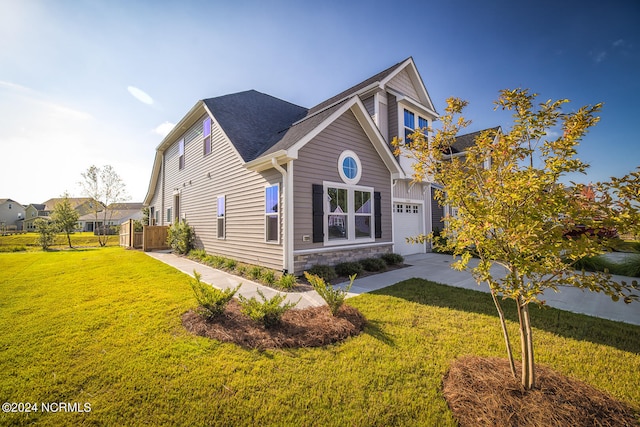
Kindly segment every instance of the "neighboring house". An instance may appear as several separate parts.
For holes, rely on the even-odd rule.
[[[23,205],[11,199],[0,199],[0,231],[17,231],[22,230],[24,218],[25,218],[25,209]]]
[[[41,204],[29,204],[25,210],[24,230],[29,231],[35,231],[35,220],[38,218],[49,218],[56,204],[63,201],[65,198],[52,198]],[[68,198],[71,205],[79,214],[81,218],[93,211],[94,204],[99,203],[90,198]],[[78,231],[90,231],[85,229],[86,225],[84,221],[79,220],[78,225]],[[94,222],[92,218],[90,222]]]
[[[141,202],[126,202],[124,203],[114,203],[109,206],[109,209],[112,213],[107,221],[107,225],[119,225],[131,219],[140,221],[143,217],[142,209],[144,208],[144,204]]]
[[[406,238],[431,231],[442,218],[432,215],[434,185],[428,181],[413,183],[411,161],[404,156],[394,157],[390,143],[392,139],[431,125],[437,114],[412,58],[408,58],[310,109],[298,106],[254,90],[198,101],[157,147],[149,188],[144,204],[150,208],[150,222],[163,226],[185,218],[195,230],[197,246],[211,253],[222,254],[243,262],[253,263],[298,274],[316,264],[332,264],[394,252],[402,254],[426,252],[426,244],[407,244]]]

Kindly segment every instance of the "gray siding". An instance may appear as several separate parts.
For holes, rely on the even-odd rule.
[[[293,175],[295,196],[294,205],[294,250],[313,249],[319,249],[324,247],[322,243],[303,242],[303,235],[312,236],[312,184],[320,184],[324,181],[342,182],[338,172],[338,159],[343,150],[350,149],[357,154],[362,164],[362,175],[358,185],[374,187],[374,191],[381,191],[382,201],[382,237],[375,242],[392,242],[392,231],[390,173],[384,164],[352,112],[347,111],[300,150],[298,160],[294,160]],[[339,246],[334,248],[338,250]]]
[[[388,94],[388,142],[392,141],[394,137],[398,136],[398,106],[397,101],[395,96]]]
[[[374,100],[374,96],[371,96],[363,100],[363,103],[369,115],[373,117],[375,114]]]
[[[265,217],[264,196],[265,186],[269,184],[281,183],[282,177],[280,173],[272,169],[264,173],[259,173],[247,170],[236,152],[226,138],[222,130],[213,119],[212,126],[212,152],[206,156],[203,153],[202,117],[185,132],[185,167],[179,171],[178,158],[178,139],[165,152],[165,175],[163,221],[167,225],[166,211],[170,206],[175,213],[174,194],[179,191],[180,201],[180,212],[195,230],[197,247],[205,249],[209,253],[222,255],[244,262],[257,264],[281,270],[283,263],[282,244],[265,243]],[[225,239],[217,239],[217,197],[223,195],[226,201],[225,218]],[[160,209],[160,200],[154,197],[154,206]],[[156,191],[161,192],[161,177]]]
[[[413,84],[406,69],[396,75],[392,80],[388,82],[387,86],[399,92],[416,100],[421,101],[420,97]]]

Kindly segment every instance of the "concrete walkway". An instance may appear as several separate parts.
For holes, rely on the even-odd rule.
[[[451,269],[450,264],[454,261],[450,255],[428,253],[406,256],[405,262],[409,267],[391,271],[355,280],[349,294],[350,297],[380,289],[410,278],[422,278],[446,285],[481,291],[489,293],[487,284],[479,286],[468,272],[461,272]],[[614,302],[606,295],[568,287],[562,289],[557,293],[549,289],[540,299],[546,299],[547,305],[560,309],[602,318],[640,325],[640,300],[625,305],[622,301]],[[234,287],[242,283],[239,293],[248,298],[257,295],[257,289],[261,290],[267,298],[274,296],[278,291],[248,280],[169,253],[161,252],[148,252],[147,254],[191,276],[194,270],[202,275],[202,281],[220,288]],[[324,305],[324,302],[314,290],[309,292],[287,293],[287,301],[298,302],[297,308],[301,308]],[[616,281],[624,280],[630,282],[637,279],[614,275]],[[498,276],[501,272],[501,267],[494,267],[493,272]]]

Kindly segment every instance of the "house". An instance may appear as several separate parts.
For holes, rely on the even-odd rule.
[[[64,200],[64,198],[52,198],[41,204],[30,204],[25,208],[24,230],[29,231],[36,231],[35,220],[39,218],[44,218],[48,219],[53,211],[56,205]],[[81,218],[91,212],[95,203],[99,203],[90,198],[68,198],[71,205],[79,214]],[[79,220],[78,227],[78,231],[90,231],[85,229],[86,225],[84,221]]]
[[[22,230],[23,225],[23,221],[25,217],[25,209],[23,205],[9,198],[0,199],[0,232],[10,231],[9,232]]]
[[[308,109],[253,90],[198,101],[157,147],[148,192],[143,203],[150,208],[150,222],[161,226],[185,219],[195,229],[197,247],[239,260],[299,274],[315,264],[333,264],[394,252],[402,254],[426,252],[426,244],[408,244],[406,238],[431,231],[441,221],[441,214],[433,213],[435,185],[427,181],[413,183],[411,161],[403,156],[394,157],[390,143],[392,139],[431,125],[438,115],[411,57]]]

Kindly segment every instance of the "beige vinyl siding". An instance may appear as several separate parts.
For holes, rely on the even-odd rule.
[[[393,79],[388,82],[387,86],[397,91],[418,101],[422,101],[412,82],[406,69],[396,75]]]
[[[375,191],[380,191],[382,199],[382,237],[375,242],[391,242],[392,236],[390,173],[382,161],[352,112],[347,111],[300,150],[298,160],[294,161],[293,171],[294,191],[294,250],[312,249],[324,247],[322,243],[312,243],[312,184],[321,184],[325,181],[341,183],[341,179],[338,172],[338,158],[343,151],[349,149],[356,153],[362,164],[362,176],[357,185],[373,187]],[[310,236],[311,240],[303,243],[303,236]],[[334,248],[338,250],[339,246]]]
[[[185,132],[185,168],[178,170],[178,139],[166,152],[165,161],[166,175],[163,216],[169,206],[175,213],[174,194],[178,190],[180,194],[180,213],[185,215],[188,222],[195,230],[196,238],[196,247],[205,249],[207,253],[223,255],[242,262],[253,263],[281,270],[283,265],[282,244],[265,243],[264,191],[266,185],[281,183],[282,177],[280,173],[272,169],[263,173],[259,173],[247,170],[214,118],[211,131],[212,149],[210,154],[204,156],[202,128],[203,116]],[[225,239],[217,239],[217,196],[225,196]]]

